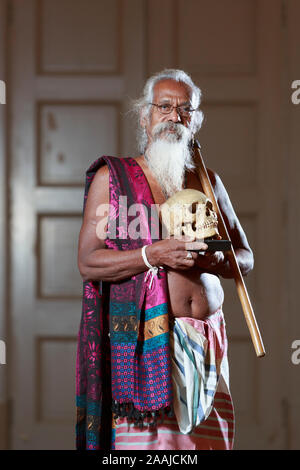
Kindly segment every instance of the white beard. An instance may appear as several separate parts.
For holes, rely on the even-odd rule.
[[[186,170],[195,168],[189,146],[192,136],[191,131],[183,125],[171,122],[157,124],[153,129],[153,139],[145,153],[145,158],[150,169],[159,183],[166,198],[183,189],[184,175]],[[176,132],[168,132],[173,129]]]

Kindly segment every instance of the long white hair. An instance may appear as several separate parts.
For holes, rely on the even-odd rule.
[[[160,81],[170,79],[180,82],[182,82],[189,86],[192,92],[191,102],[192,108],[197,110],[192,113],[192,118],[190,126],[192,134],[195,134],[201,127],[204,117],[203,112],[198,109],[201,102],[202,92],[194,83],[189,75],[184,71],[176,69],[166,69],[155,74],[149,78],[145,84],[141,97],[134,102],[134,111],[136,112],[138,120],[138,127],[137,142],[139,151],[144,154],[148,144],[148,137],[145,128],[142,127],[140,123],[141,118],[145,118],[148,119],[150,115],[151,109],[150,103],[153,103],[153,94],[154,86]]]

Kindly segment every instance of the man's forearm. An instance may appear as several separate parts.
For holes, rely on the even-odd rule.
[[[78,263],[81,275],[84,281],[98,281],[100,280],[110,282],[117,282],[130,277],[134,275],[147,270],[148,269],[144,263],[140,249],[121,251],[110,249],[98,249],[86,256],[84,260]]]
[[[253,254],[247,250],[242,248],[235,249],[235,254],[242,276],[246,276],[253,268],[254,262]],[[221,263],[219,269],[217,269],[218,273],[224,278],[233,278],[234,276],[229,260],[225,252],[225,262]]]

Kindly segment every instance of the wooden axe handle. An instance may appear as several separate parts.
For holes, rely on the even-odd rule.
[[[265,356],[265,350],[261,336],[250,300],[233,248],[231,244],[231,249],[228,253],[228,258],[234,275],[237,291],[252,340],[257,357],[261,357]],[[199,147],[194,147],[194,161],[202,187],[205,193],[211,200],[218,217],[218,226],[220,234],[223,239],[231,240],[230,238],[220,210],[202,157]]]

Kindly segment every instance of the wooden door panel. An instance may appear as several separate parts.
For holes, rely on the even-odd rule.
[[[255,26],[258,9],[256,1],[248,0],[227,0],[223,2],[213,0],[208,3],[204,0],[191,0],[187,2],[182,0],[176,2],[176,13],[178,37],[177,48],[177,60],[179,67],[188,70],[193,75],[214,75],[219,77],[223,75],[250,75],[255,71],[256,58],[255,42],[256,31]]]
[[[81,296],[82,282],[77,266],[77,257],[73,254],[77,252],[78,241],[78,234],[80,230],[82,219],[81,214],[75,215],[66,215],[62,214],[56,215],[43,215],[39,214],[38,242],[39,250],[37,260],[37,297],[43,299],[74,298]]]
[[[243,102],[239,100],[238,102],[209,103],[203,106],[203,111],[205,115],[203,127],[198,136],[201,140],[203,153],[205,154],[207,165],[221,175],[223,181],[229,192],[236,188],[240,190],[255,188],[257,184],[257,119],[258,115],[255,103],[249,102]],[[216,140],[216,131],[218,137]]]
[[[96,102],[68,101],[52,102],[39,102],[37,113],[37,136],[39,144],[38,161],[38,185],[83,185],[85,172],[92,160],[103,154],[113,155],[120,154],[120,103],[105,101]]]
[[[77,266],[77,243],[81,222],[86,168],[101,154],[122,155],[135,145],[129,124],[120,111],[126,107],[129,96],[124,93],[125,88],[133,97],[140,85],[142,73],[142,28],[134,23],[142,17],[142,4],[139,0],[85,1],[28,0],[13,2],[12,17],[13,24],[10,30],[11,55],[14,59],[11,65],[11,86],[14,91],[11,105],[12,117],[11,145],[12,157],[11,174],[12,202],[12,286],[20,286],[12,291],[13,356],[11,388],[13,402],[12,449],[66,449],[75,447],[75,376],[76,338],[81,315],[82,284]]]
[[[103,73],[112,75],[120,73],[122,30],[122,0],[111,0],[107,2],[95,0],[89,0],[88,3],[84,0],[40,0],[37,4],[36,13],[38,17],[37,29],[39,41],[38,46],[38,63],[39,73],[48,74],[103,74]]]

